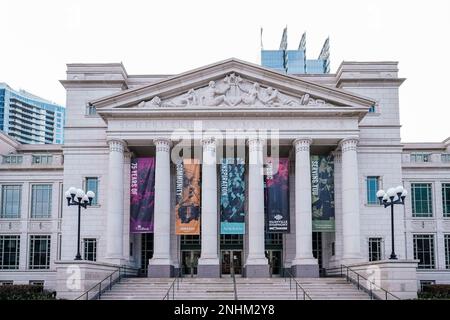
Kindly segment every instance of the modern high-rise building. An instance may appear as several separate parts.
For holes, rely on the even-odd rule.
[[[65,115],[65,108],[57,104],[36,96],[24,90],[16,91],[4,83],[0,83],[0,129],[21,143],[26,144],[63,144],[63,131]]]
[[[329,38],[326,39],[319,55],[317,59],[306,59],[306,33],[303,33],[297,50],[287,50],[287,29],[285,27],[279,49],[277,50],[264,50],[261,45],[261,66],[268,67],[287,74],[325,74],[330,72]]]

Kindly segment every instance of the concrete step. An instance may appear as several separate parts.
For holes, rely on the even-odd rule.
[[[236,282],[238,300],[291,300],[296,299],[295,284],[292,280],[290,289],[289,279],[281,278],[245,278],[237,277]],[[182,279],[175,286],[175,299],[180,300],[234,300],[234,288],[232,278],[217,278],[209,279],[188,277]],[[171,278],[126,278],[102,295],[103,300],[127,300],[132,299],[147,300],[154,299],[161,300],[166,294],[175,279]],[[313,300],[363,300],[370,298],[364,291],[358,291],[356,287],[341,278],[298,278],[297,281]],[[298,288],[298,298],[303,300],[303,292]]]

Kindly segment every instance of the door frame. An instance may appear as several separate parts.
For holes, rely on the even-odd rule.
[[[240,254],[240,260],[239,273],[236,273],[236,267],[235,270],[235,275],[238,276],[242,276],[243,270],[243,249],[221,249],[220,252],[220,267],[221,275],[225,275],[226,276],[231,275],[231,269],[233,266],[234,256],[235,252]],[[223,270],[223,260],[225,252],[229,252],[230,256],[230,273],[224,273]]]
[[[181,276],[183,277],[187,277],[192,276],[190,277],[195,277],[197,276],[198,268],[198,260],[200,257],[201,251],[196,249],[184,249],[180,251],[180,255],[181,257],[180,262]],[[197,261],[194,266],[186,267],[187,269],[188,267],[190,271],[189,273],[185,272],[185,268],[183,258],[184,256],[184,252],[189,252],[190,259],[192,260],[195,256],[195,252],[197,252],[198,256],[197,257]]]

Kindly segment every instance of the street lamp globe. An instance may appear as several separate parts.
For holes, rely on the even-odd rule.
[[[394,188],[389,188],[387,191],[387,195],[389,198],[393,198],[396,194],[396,189]]]
[[[87,196],[87,197],[91,199],[95,198],[95,193],[93,191],[89,190],[89,192],[88,190],[86,194]]]
[[[396,194],[400,197],[402,194],[404,190],[403,186],[400,185],[396,187],[395,190]]]
[[[77,190],[75,187],[70,187],[68,191],[71,195],[71,196],[75,197]]]
[[[376,196],[378,199],[382,200],[385,195],[386,194],[384,190],[381,189],[377,191]]]
[[[82,201],[85,203],[88,203],[89,201],[89,199],[87,195],[86,194],[82,197]]]
[[[76,197],[77,199],[81,199],[83,198],[85,194],[83,190],[81,189],[77,189],[76,193]]]

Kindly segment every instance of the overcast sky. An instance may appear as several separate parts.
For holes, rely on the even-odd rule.
[[[289,48],[297,48],[302,32],[307,31],[307,57],[316,58],[326,37],[330,36],[331,52],[331,72],[335,72],[342,60],[364,61],[399,60],[400,76],[407,78],[400,91],[402,141],[441,141],[450,136],[449,114],[450,104],[446,96],[449,91],[450,60],[449,56],[450,0],[409,1],[379,0],[375,1],[353,0],[336,1],[264,0],[253,1],[235,0],[218,1],[212,0],[170,0],[158,1],[128,0],[124,1],[106,0],[71,1],[51,0],[28,1],[22,0],[0,0],[0,82],[5,82],[16,89],[22,88],[55,102],[65,104],[65,91],[58,81],[65,78],[66,63],[83,62],[123,62],[129,74],[177,73],[234,56],[253,63],[260,63],[260,27],[264,28],[263,40],[265,49],[278,48],[283,27],[287,25]]]

